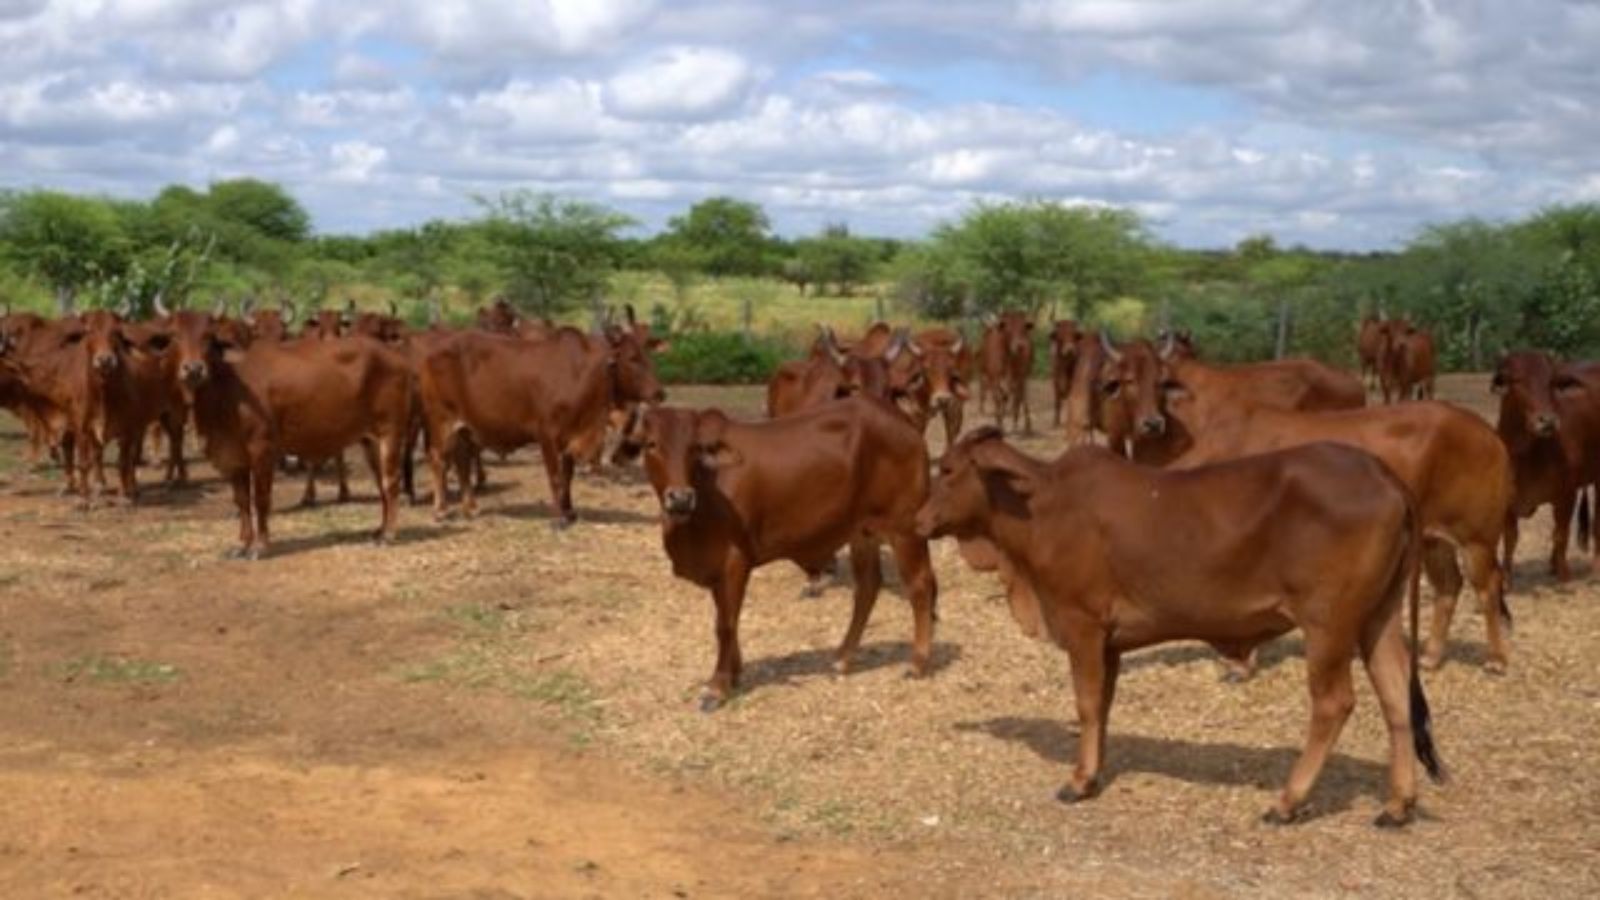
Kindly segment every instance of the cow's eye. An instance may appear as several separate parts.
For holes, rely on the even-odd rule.
[[[1105,395],[1109,397],[1116,396],[1121,390],[1121,381],[1107,381],[1102,384],[1102,390]]]

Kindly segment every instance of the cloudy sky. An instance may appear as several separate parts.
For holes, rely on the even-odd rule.
[[[1161,236],[1187,246],[1221,246],[1260,231],[1323,248],[1382,248],[1403,242],[1420,223],[1471,215],[1509,218],[1548,204],[1600,198],[1600,0],[767,0],[386,0],[243,3],[206,0],[0,0],[0,183],[147,196],[162,185],[249,175],[283,182],[310,208],[321,231],[356,231],[473,214],[472,195],[522,186],[580,196],[627,209],[651,227],[703,196],[726,193],[763,203],[781,234],[803,234],[833,220],[876,234],[914,236],[981,199],[1033,196],[1133,206],[1147,215]]]

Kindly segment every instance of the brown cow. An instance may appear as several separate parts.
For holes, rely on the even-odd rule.
[[[1055,427],[1062,426],[1062,414],[1072,386],[1072,377],[1078,362],[1079,345],[1086,332],[1075,321],[1061,320],[1053,323],[1050,334],[1049,343],[1054,401],[1052,422]]]
[[[1435,368],[1435,346],[1430,332],[1417,326],[1406,319],[1380,323],[1380,333],[1383,338],[1379,356],[1380,385],[1385,403],[1415,399],[1431,399],[1434,394]]]
[[[561,328],[553,338],[537,341],[479,331],[460,332],[431,348],[418,360],[417,367],[434,489],[435,517],[446,515],[444,484],[446,458],[456,460],[464,487],[462,509],[469,517],[477,511],[473,481],[460,466],[471,457],[458,449],[465,438],[474,447],[505,453],[534,442],[539,445],[556,510],[555,527],[564,527],[577,520],[570,494],[576,461],[589,458],[603,439],[610,412],[638,402],[660,402],[664,395],[647,352],[625,331],[609,337],[588,335],[571,328]]]
[[[496,298],[489,307],[480,307],[476,316],[477,327],[482,330],[497,333],[510,334],[515,332],[519,317],[514,307],[503,298]]]
[[[1355,409],[1365,405],[1365,391],[1356,377],[1313,360],[1291,359],[1223,367],[1183,358],[1166,345],[1156,350],[1144,341],[1119,352],[1110,347],[1098,382],[1105,407],[1103,418],[1115,449],[1117,436],[1126,436],[1134,460],[1162,466],[1178,458],[1191,446],[1195,429],[1203,429],[1211,417],[1245,406],[1304,411]],[[1166,416],[1166,388],[1173,383],[1182,383],[1192,397],[1187,421],[1174,423]]]
[[[1579,498],[1583,489],[1600,481],[1600,363],[1557,363],[1543,352],[1523,351],[1504,355],[1499,361],[1490,386],[1500,397],[1497,431],[1511,455],[1515,495],[1506,517],[1503,562],[1509,581],[1519,532],[1519,519],[1528,517],[1545,504],[1551,504],[1554,522],[1549,569],[1558,581],[1571,578],[1567,554],[1574,508],[1579,509],[1580,545],[1588,543],[1590,520]]]
[[[967,385],[971,378],[973,354],[962,333],[949,328],[931,328],[920,331],[906,347],[920,362],[922,373],[920,384],[910,390],[910,396],[920,412],[916,419],[921,421],[926,434],[926,424],[936,415],[943,419],[946,445],[952,444],[960,436],[964,414],[964,405],[970,395]]]
[[[1022,423],[1024,433],[1032,433],[1031,414],[1027,400],[1027,385],[1033,362],[1032,332],[1035,324],[1023,312],[1007,311],[991,319],[985,328],[979,350],[979,366],[986,392],[992,396],[995,404],[996,425],[1003,428],[1006,415],[1011,415],[1013,428]]]
[[[147,429],[159,421],[169,441],[169,458],[165,481],[169,483],[187,479],[182,447],[186,407],[172,378],[173,370],[163,352],[170,338],[147,327],[124,322],[119,315],[106,310],[91,310],[63,335],[68,344],[82,341],[87,371],[88,402],[82,410],[88,418],[76,427],[81,452],[89,452],[99,490],[104,488],[102,465],[105,445],[114,440],[118,445],[118,472],[122,498],[130,504],[137,501],[136,468]],[[79,483],[84,506],[92,506],[94,500],[85,478]]]
[[[790,560],[809,572],[824,566],[841,547],[849,545],[855,592],[852,619],[837,655],[837,669],[846,671],[872,611],[882,580],[878,544],[888,542],[912,605],[914,624],[912,666],[917,675],[925,674],[930,660],[937,587],[926,541],[915,534],[914,516],[926,493],[929,460],[921,437],[891,406],[869,397],[854,397],[767,422],[736,424],[717,411],[658,408],[646,412],[630,442],[644,451],[644,465],[662,507],[663,544],[677,576],[709,589],[716,607],[717,661],[700,706],[712,710],[727,699],[738,683],[742,663],[737,628],[751,571],[774,560]]]
[[[1417,792],[1413,751],[1437,780],[1443,776],[1432,745],[1427,706],[1417,668],[1409,666],[1410,709],[1407,705],[1408,659],[1401,617],[1405,587],[1417,572],[1421,529],[1407,489],[1381,463],[1363,451],[1332,444],[1316,444],[1183,472],[1151,470],[1097,447],[1070,450],[1053,464],[1037,461],[1007,446],[994,428],[969,434],[946,455],[917,522],[922,535],[987,539],[1030,584],[1041,628],[1069,655],[1080,726],[1077,767],[1057,797],[1067,803],[1097,794],[1109,713],[1123,652],[1172,640],[1200,639],[1234,656],[1298,626],[1303,632],[1313,715],[1307,743],[1267,821],[1294,822],[1352,708],[1351,659],[1359,652],[1378,697],[1390,735],[1389,795],[1376,825],[1397,827],[1411,820]]]
[[[1357,339],[1357,348],[1360,365],[1360,376],[1364,386],[1379,387],[1379,364],[1386,338],[1383,327],[1385,319],[1368,314],[1360,323]]]
[[[334,456],[351,443],[362,442],[378,484],[382,520],[374,538],[384,543],[392,539],[397,517],[400,457],[411,415],[412,377],[405,358],[391,348],[365,337],[273,343],[256,342],[242,352],[218,339],[210,315],[184,311],[174,315],[169,325],[177,357],[178,378],[188,400],[209,461],[231,483],[240,519],[240,547],[229,554],[255,559],[268,550],[272,479],[278,458],[287,452],[312,460]]]
[[[767,415],[774,418],[813,408],[829,401],[860,393],[884,399],[899,399],[909,394],[922,368],[915,354],[900,355],[909,340],[902,331],[893,335],[880,354],[867,355],[843,349],[830,327],[819,323],[818,334],[806,359],[788,361],[780,365],[769,380],[767,392]],[[859,349],[864,342],[854,344]]]
[[[1360,448],[1379,458],[1412,491],[1425,535],[1423,566],[1435,590],[1433,626],[1421,664],[1430,669],[1440,665],[1462,582],[1455,551],[1460,552],[1485,616],[1489,651],[1485,667],[1492,672],[1504,672],[1509,658],[1504,633],[1511,621],[1504,599],[1504,578],[1496,555],[1512,493],[1511,459],[1498,436],[1480,417],[1447,404],[1428,401],[1403,408],[1385,406],[1314,414],[1252,407],[1214,418],[1204,429],[1189,428],[1196,444],[1173,464],[1173,468],[1187,468],[1327,440]],[[1184,420],[1188,395],[1181,382],[1168,388],[1167,410],[1174,419]]]

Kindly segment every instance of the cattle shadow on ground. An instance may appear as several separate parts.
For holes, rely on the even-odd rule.
[[[1178,644],[1140,650],[1124,656],[1121,671],[1123,675],[1151,667],[1174,667],[1207,660],[1215,666],[1220,677],[1223,671],[1222,658],[1209,644],[1186,642]],[[1258,648],[1256,672],[1260,673],[1274,668],[1289,658],[1304,658],[1304,641],[1299,638],[1280,638],[1268,641]]]
[[[397,528],[393,539],[386,545],[379,545],[373,539],[373,531],[369,528],[354,530],[325,532],[320,534],[273,541],[266,558],[273,559],[339,546],[367,546],[380,551],[397,549],[447,538],[468,531],[464,526],[431,524],[402,526]]]
[[[1263,808],[1277,795],[1300,751],[1300,746],[1268,748],[1123,734],[1112,731],[1108,736],[1101,786],[1109,786],[1122,773],[1143,772],[1197,784],[1260,788],[1263,792]],[[1063,765],[1062,780],[1076,761],[1078,733],[1061,720],[1025,717],[1000,717],[983,721],[956,723],[953,727],[959,732],[984,734],[1000,740],[1021,744],[1046,761]],[[1331,754],[1310,796],[1309,819],[1349,810],[1358,796],[1382,797],[1387,785],[1387,766],[1336,752]]]
[[[520,520],[540,520],[553,521],[557,518],[555,508],[547,500],[481,507],[477,515],[485,517],[496,517]],[[585,522],[607,524],[658,524],[658,516],[644,514],[631,510],[589,507],[579,504],[577,508],[578,520],[574,527],[581,528]]]
[[[792,686],[805,679],[835,674],[836,649],[830,648],[808,650],[748,661],[741,672],[740,690],[743,694],[762,687]],[[897,665],[904,666],[909,677],[912,648],[909,641],[877,641],[860,645],[852,658],[850,674],[845,677]],[[960,659],[963,652],[958,644],[937,641],[933,643],[928,672],[930,676],[941,672]]]
[[[1522,561],[1513,566],[1511,573],[1511,586],[1506,595],[1516,614],[1516,598],[1538,591],[1546,590],[1558,593],[1568,592],[1595,574],[1595,566],[1588,554],[1575,551],[1569,553],[1569,565],[1573,576],[1567,583],[1559,582],[1550,571],[1548,557]],[[1464,593],[1463,603],[1468,599]]]

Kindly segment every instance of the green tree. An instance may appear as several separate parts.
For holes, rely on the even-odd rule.
[[[96,282],[122,274],[128,263],[131,247],[114,207],[106,201],[54,191],[37,190],[0,197],[0,237],[7,259],[20,270],[46,283],[55,295],[60,312],[72,311],[78,294]]]
[[[583,302],[593,302],[599,298],[617,264],[620,247],[618,232],[634,224],[630,217],[600,205],[527,191],[512,191],[493,198],[475,198],[487,213],[486,225],[505,276],[507,301],[525,310],[540,315],[555,315]]]
[[[872,241],[853,236],[845,224],[832,224],[825,227],[819,236],[796,241],[796,256],[816,285],[833,284],[838,295],[850,296],[855,286],[869,279],[880,254],[878,248]]]
[[[693,204],[685,215],[671,218],[664,238],[685,248],[698,260],[701,270],[713,277],[762,274],[766,270],[770,225],[768,217],[758,204],[718,195]]]

